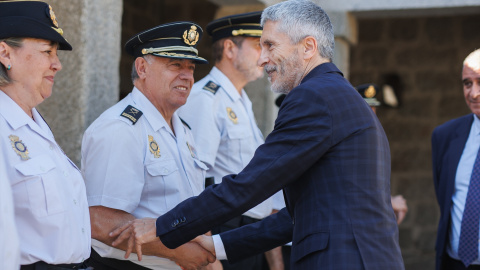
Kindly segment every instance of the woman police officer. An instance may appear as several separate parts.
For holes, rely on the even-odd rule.
[[[64,39],[62,30],[58,25],[54,12],[47,3],[36,1],[9,1],[0,3],[0,148],[2,149],[0,157],[0,171],[4,171],[11,186],[14,210],[14,220],[19,235],[21,269],[81,269],[83,261],[90,256],[90,223],[84,183],[80,171],[64,153],[56,142],[50,129],[35,107],[51,95],[55,76],[62,67],[57,54],[57,50],[72,50],[71,45]],[[3,230],[4,234],[15,233]]]

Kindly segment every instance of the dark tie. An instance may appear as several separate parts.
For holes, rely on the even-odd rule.
[[[462,219],[460,236],[458,254],[460,259],[467,268],[472,262],[478,258],[479,236],[480,203],[480,148],[473,167],[469,186]]]

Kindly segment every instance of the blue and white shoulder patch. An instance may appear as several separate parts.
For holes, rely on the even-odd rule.
[[[129,104],[121,114],[120,116],[124,117],[128,119],[132,122],[132,125],[135,125],[138,120],[143,114],[143,112],[130,105]]]
[[[209,81],[202,89],[206,90],[214,94],[215,95],[218,90],[221,86],[217,84],[212,81]]]

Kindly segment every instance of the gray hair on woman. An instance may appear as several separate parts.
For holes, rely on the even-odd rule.
[[[7,67],[6,67],[2,64],[0,64],[0,87],[3,86],[10,84],[13,80],[8,76],[7,71]],[[23,38],[13,37],[15,38],[12,38],[0,39],[0,42],[4,42],[9,46],[13,48],[20,48],[22,45]]]
[[[310,1],[306,0],[292,0],[288,1],[282,2],[266,8],[263,12],[261,18],[261,22],[262,28],[267,21],[279,22],[279,30],[285,33],[291,40],[293,44],[296,44],[308,36],[312,36],[318,41],[318,50],[321,56],[332,61],[334,50],[334,38],[333,27],[327,14],[321,7]]]

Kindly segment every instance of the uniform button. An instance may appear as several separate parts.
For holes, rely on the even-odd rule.
[[[182,224],[183,223],[186,221],[186,217],[183,217],[181,220]]]
[[[77,204],[77,201],[75,199],[73,200],[74,204]]]
[[[43,173],[45,170],[46,169],[42,166],[40,166],[40,169]]]
[[[49,148],[51,149],[49,150],[51,150],[55,149],[54,148],[51,144]]]
[[[68,175],[69,174],[65,171],[63,171],[63,174],[66,178]]]
[[[168,171],[169,170],[165,169],[164,168],[163,173],[168,173]]]

